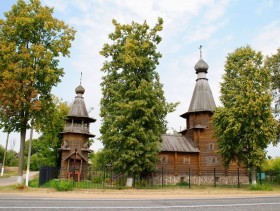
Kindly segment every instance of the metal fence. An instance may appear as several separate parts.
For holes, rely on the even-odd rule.
[[[239,187],[243,184],[249,184],[248,172],[243,169],[239,169],[228,171],[223,170],[225,169],[213,169],[205,171],[200,171],[186,168],[186,170],[175,173],[173,171],[169,171],[163,167],[161,167],[156,171],[147,175],[133,175],[133,187],[138,189],[143,188],[161,188],[176,187],[190,188],[195,185],[210,185],[214,186],[223,185],[229,185]],[[44,167],[40,169],[39,180],[39,186],[46,187],[50,187],[52,181],[69,181],[75,188],[88,188],[103,189],[107,188],[114,189],[120,189],[125,187],[128,175],[121,173],[116,173],[107,169],[101,170],[88,170],[84,172],[78,172],[74,170],[68,171],[65,169],[60,169],[48,167]]]

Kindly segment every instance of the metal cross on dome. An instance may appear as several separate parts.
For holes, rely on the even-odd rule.
[[[202,59],[202,52],[201,48],[202,50],[202,46],[201,44],[199,48],[200,50],[200,59]]]

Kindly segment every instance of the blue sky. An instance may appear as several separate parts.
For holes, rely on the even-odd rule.
[[[157,68],[164,86],[165,96],[169,102],[180,102],[178,109],[167,117],[169,129],[181,130],[185,128],[185,121],[178,116],[187,111],[195,84],[196,77],[194,66],[199,58],[199,46],[203,45],[203,59],[208,63],[209,67],[207,76],[217,105],[219,105],[219,88],[227,54],[232,52],[237,48],[248,44],[256,50],[261,51],[265,55],[273,55],[280,46],[280,1],[276,0],[219,0],[143,0],[139,1],[133,0],[42,0],[42,4],[55,8],[54,16],[64,21],[77,30],[76,38],[71,49],[71,58],[62,58],[60,65],[65,69],[65,75],[59,85],[53,89],[53,94],[66,101],[73,102],[75,95],[74,88],[79,85],[80,73],[83,72],[82,84],[86,90],[84,98],[88,108],[93,106],[94,110],[90,112],[90,116],[96,118],[97,122],[91,125],[91,132],[99,136],[100,121],[99,112],[99,104],[101,96],[100,84],[102,75],[100,70],[105,59],[98,54],[104,43],[108,42],[108,34],[114,30],[112,23],[113,18],[122,24],[134,21],[142,23],[145,19],[151,27],[155,24],[158,17],[162,17],[164,21],[164,28],[161,34],[163,39],[158,48],[163,55]],[[9,11],[15,0],[0,0],[0,18],[4,18],[3,12]],[[280,155],[280,147],[268,147],[268,154],[274,157]],[[10,139],[16,142],[14,149],[18,149],[19,134],[12,134]],[[96,138],[92,148],[96,150],[103,146]],[[0,133],[0,144],[4,145],[6,136]]]

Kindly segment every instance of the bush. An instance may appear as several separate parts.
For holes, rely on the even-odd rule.
[[[260,185],[261,184],[257,184],[255,185],[251,185],[249,186],[249,190],[256,191],[272,191],[272,186],[268,184],[264,184]]]
[[[190,184],[188,182],[184,181],[180,181],[180,182],[176,184],[179,186],[188,186]]]
[[[70,180],[55,179],[50,182],[51,186],[52,187],[53,187],[58,191],[69,191],[73,190],[73,182],[74,181]]]
[[[116,188],[120,190],[125,188],[126,186],[126,180],[127,178],[123,176],[119,178],[116,180]]]
[[[111,184],[112,181],[111,178],[105,178],[105,181],[107,184]]]
[[[37,188],[39,184],[39,180],[40,179],[36,178],[30,181],[29,182],[29,187]]]
[[[102,177],[96,177],[92,179],[92,182],[95,183],[102,183]]]
[[[148,185],[148,181],[147,180],[142,178],[143,179],[135,179],[134,183],[135,187],[144,188],[142,187],[147,187]]]
[[[279,183],[280,185],[280,174],[277,174],[275,178],[275,182]]]

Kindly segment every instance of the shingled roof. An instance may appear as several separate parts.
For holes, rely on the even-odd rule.
[[[90,120],[90,122],[94,122],[96,120],[94,119],[89,117],[88,114],[84,100],[83,95],[85,91],[85,90],[80,84],[75,90],[76,94],[77,94],[74,101],[72,106],[68,114],[68,117],[87,118],[86,119]]]
[[[203,79],[199,78],[196,83],[195,89],[194,89],[190,105],[188,111],[189,112],[209,111],[214,111],[216,107],[214,99],[207,79]]]
[[[210,87],[208,83],[208,79],[206,78],[206,74],[208,69],[208,65],[201,57],[200,59],[195,66],[197,77],[195,88],[193,92],[193,93],[190,105],[188,111],[188,113],[192,112],[209,111],[214,111],[216,107],[215,103]]]
[[[162,140],[161,147],[160,151],[173,152],[200,152],[198,148],[195,147],[192,140],[184,136],[174,135],[167,135],[165,134],[161,136]]]

